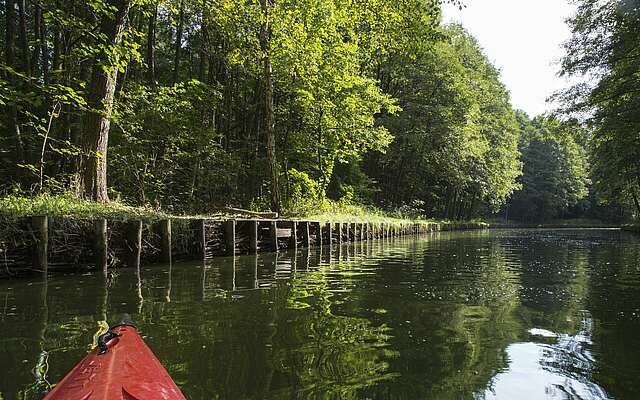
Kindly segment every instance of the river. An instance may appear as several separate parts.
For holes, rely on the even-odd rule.
[[[616,230],[501,230],[435,233],[418,238],[398,238],[287,253],[219,258],[203,263],[179,263],[113,270],[105,277],[101,272],[81,271],[66,274],[0,281],[0,399],[40,399],[48,384],[56,383],[86,353],[100,319],[115,323],[124,312],[131,316],[145,340],[189,399],[280,399],[303,398],[344,399],[635,399],[640,391],[640,237]]]

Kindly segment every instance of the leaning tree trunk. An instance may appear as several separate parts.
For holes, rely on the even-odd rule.
[[[82,198],[102,202],[108,202],[107,187],[107,159],[108,137],[118,70],[117,51],[110,55],[103,53],[96,59],[91,78],[89,104],[92,108],[88,113],[82,140],[82,151],[78,167],[79,193]],[[113,17],[105,16],[101,20],[100,33],[106,39],[108,48],[121,44],[132,0],[110,0],[109,4],[117,10]]]
[[[270,54],[270,41],[269,37],[270,33],[270,0],[261,0],[264,21],[262,25],[260,37],[261,49],[263,53],[264,83],[265,84],[264,91],[265,110],[264,118],[266,137],[266,150],[271,179],[271,202],[272,210],[279,213],[281,210],[281,204],[278,177],[278,172],[276,154],[275,125],[273,95],[273,78]]]

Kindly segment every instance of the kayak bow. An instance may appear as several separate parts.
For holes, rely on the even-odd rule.
[[[110,331],[102,336],[97,348],[93,350],[66,375],[43,400],[185,400],[185,398],[162,365],[142,339],[133,325],[123,324],[112,327]]]

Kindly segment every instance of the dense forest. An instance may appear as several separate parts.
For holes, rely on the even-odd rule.
[[[513,108],[498,71],[487,58],[476,40],[459,25],[444,25],[438,0],[216,0],[3,0],[2,7],[0,106],[0,194],[7,196],[65,195],[98,202],[116,201],[178,212],[206,212],[230,205],[254,209],[304,213],[335,201],[440,218],[461,219],[498,215],[527,221],[584,216],[619,220],[639,213],[640,169],[640,9],[638,0],[578,0],[579,11],[569,22],[573,35],[567,44],[561,74],[583,77],[585,82],[555,96],[563,106],[557,115],[532,118]]]

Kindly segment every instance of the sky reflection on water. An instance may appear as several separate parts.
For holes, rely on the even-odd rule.
[[[500,372],[491,379],[489,386],[479,398],[484,399],[579,399],[590,400],[611,398],[601,386],[589,379],[595,366],[595,360],[588,349],[591,344],[591,336],[593,321],[585,310],[580,331],[575,335],[557,334],[545,329],[533,328],[528,330],[533,339],[540,338],[551,343],[524,342],[511,344],[506,349],[509,365],[506,370]]]

